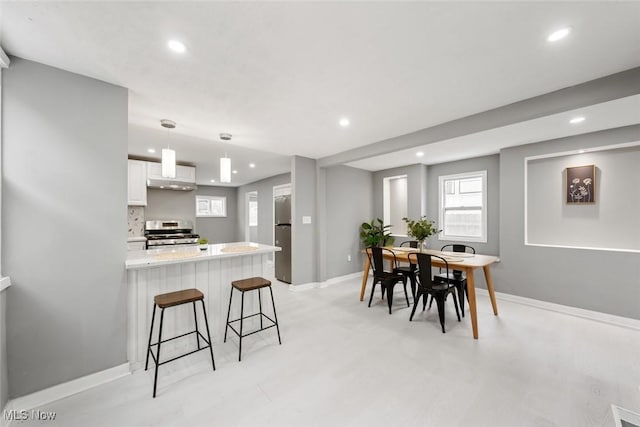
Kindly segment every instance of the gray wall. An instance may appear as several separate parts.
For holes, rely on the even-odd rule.
[[[291,183],[291,173],[286,173],[272,177],[242,186],[237,188],[237,224],[236,235],[239,240],[244,240],[246,220],[246,192],[257,191],[258,195],[258,226],[256,243],[273,245],[274,222],[273,213],[273,187]]]
[[[316,204],[317,196],[317,166],[315,160],[299,156],[293,156],[291,176],[292,188],[292,283],[296,285],[318,281],[317,232],[318,213]],[[312,220],[311,224],[302,224],[303,216],[310,216]]]
[[[528,242],[538,244],[640,250],[640,197],[637,197],[640,186],[640,146],[631,147],[533,160],[528,162],[527,182],[528,214],[527,218]],[[596,198],[596,204],[567,204],[565,196],[565,171],[567,167],[583,166],[584,165],[596,165],[595,185],[591,186]]]
[[[499,220],[500,194],[499,190],[500,184],[500,158],[498,154],[428,166],[427,174],[428,178],[427,205],[427,217],[439,223],[439,197],[438,180],[439,176],[486,170],[487,174],[487,243],[472,242],[467,244],[474,247],[477,252],[484,254],[499,255]],[[466,243],[441,240],[436,235],[428,240],[431,247],[438,249],[447,243]],[[484,286],[484,278],[477,285]]]
[[[0,412],[4,409],[8,399],[8,371],[7,362],[6,339],[6,292],[2,291],[0,294]]]
[[[2,246],[3,273],[10,276],[13,284],[7,291],[7,336],[9,396],[16,397],[115,366],[126,362],[126,279],[124,266],[127,250],[127,145],[128,95],[126,89],[22,59],[12,58],[11,66],[3,71]]]
[[[196,232],[203,238],[207,238],[210,243],[225,243],[239,241],[243,241],[245,237],[237,236],[237,229],[238,216],[237,211],[237,188],[229,187],[205,186],[198,186],[197,191],[188,193],[194,193],[192,204],[195,206],[195,195],[226,197],[227,209],[227,217],[200,217],[196,219]]]
[[[149,188],[147,188],[147,205],[145,209],[145,220],[177,219],[192,221],[195,225],[195,197],[197,190],[189,191],[179,191]]]
[[[372,172],[345,166],[336,166],[334,167],[324,168],[325,192],[325,203],[319,207],[324,213],[324,219],[326,232],[319,234],[327,249],[325,253],[326,275],[321,280],[345,275],[363,270],[363,260],[361,252],[362,246],[360,242],[359,229],[362,223],[371,219],[373,210],[373,187]],[[350,261],[346,260],[348,255],[352,256]]]
[[[505,149],[500,152],[500,254],[502,261],[493,268],[495,286],[497,291],[631,318],[640,319],[640,285],[640,265],[637,253],[614,252],[593,250],[524,246],[524,157],[640,140],[640,125],[627,127]]]

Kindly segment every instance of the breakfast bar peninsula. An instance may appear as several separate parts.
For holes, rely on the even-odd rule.
[[[257,276],[269,278],[273,275],[269,266],[269,255],[277,251],[281,251],[279,247],[247,242],[208,245],[204,250],[197,246],[176,247],[129,252],[126,263],[128,291],[127,357],[133,371],[144,366],[147,348],[154,296],[159,294],[191,288],[196,288],[203,292],[212,336],[214,344],[221,342],[225,326],[231,281]],[[189,304],[182,307],[176,307],[166,313],[163,335],[176,336],[193,330],[194,320],[194,313]],[[169,350],[179,351],[191,345],[188,338],[171,341],[174,348]],[[249,295],[245,303],[245,310],[257,311],[258,305]],[[198,309],[198,324],[204,325],[204,320]],[[239,310],[234,307],[231,312],[231,317],[236,318]]]

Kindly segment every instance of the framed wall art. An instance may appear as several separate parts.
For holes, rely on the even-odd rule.
[[[595,165],[585,165],[587,166],[569,167],[565,169],[566,203],[569,204],[592,204],[596,202],[595,198],[596,172]]]

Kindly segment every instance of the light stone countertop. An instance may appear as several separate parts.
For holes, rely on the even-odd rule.
[[[147,240],[147,238],[143,236],[137,236],[133,237],[128,237],[127,241],[130,242],[143,242]]]
[[[235,242],[229,243],[208,245],[207,250],[202,250],[197,246],[184,246],[136,251],[129,251],[125,265],[126,270],[155,267],[165,265],[217,259],[276,252],[282,249],[278,247],[250,242]]]

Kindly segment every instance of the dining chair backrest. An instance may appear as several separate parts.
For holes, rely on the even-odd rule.
[[[454,252],[467,252],[469,249],[469,252],[474,254],[476,253],[474,248],[470,246],[462,244],[446,244],[448,245],[444,245],[441,249],[441,251],[445,251],[447,248],[452,247],[451,251]]]
[[[371,247],[367,249],[367,254],[369,257],[371,265],[373,266],[374,276],[383,276],[385,271],[384,266],[384,253],[386,252],[393,256],[393,267],[397,267],[397,260],[394,252],[388,249],[379,247]]]
[[[417,248],[418,246],[418,241],[416,240],[407,240],[409,241],[405,241],[400,244],[400,247],[407,246],[411,247],[412,248]]]
[[[470,246],[462,244],[447,244],[442,247],[440,251],[444,251],[451,246],[451,251],[454,252],[464,253],[469,252],[474,254],[476,253],[474,248]],[[457,270],[453,270],[454,278],[459,279],[462,277],[462,271]]]
[[[427,289],[432,289],[434,284],[432,276],[432,258],[437,258],[443,262],[444,262],[446,271],[448,276],[449,268],[448,263],[445,258],[435,255],[424,253],[417,252],[408,254],[408,259],[410,263],[419,265],[417,273],[419,285],[420,286]],[[449,283],[449,280],[447,276],[446,282]],[[442,282],[438,282],[439,285]]]

